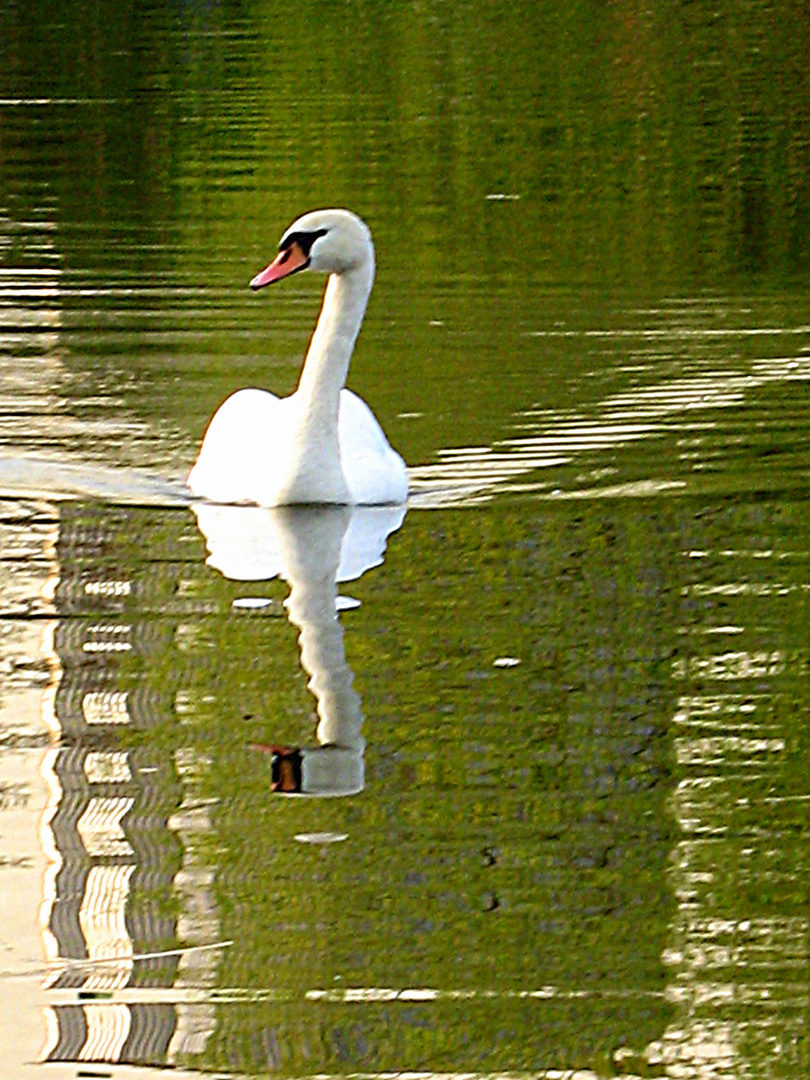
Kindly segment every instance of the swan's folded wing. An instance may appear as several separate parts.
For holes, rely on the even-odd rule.
[[[359,505],[403,504],[407,500],[408,484],[406,467],[400,455],[391,448],[382,429],[367,404],[351,391],[344,389],[340,395],[339,438],[342,468],[353,502]]]
[[[290,399],[280,399],[265,390],[245,389],[232,394],[219,408],[209,424],[197,460],[188,477],[187,484],[195,496],[219,503],[250,503],[272,505],[272,489],[283,469],[284,462],[278,459],[289,451],[289,408],[284,405]]]

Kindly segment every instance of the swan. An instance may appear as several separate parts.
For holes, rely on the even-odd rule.
[[[407,472],[402,458],[392,449],[374,415],[362,399],[344,387],[353,348],[360,329],[374,277],[375,261],[370,231],[359,217],[345,209],[311,211],[295,221],[283,235],[276,258],[249,283],[254,291],[297,272],[311,269],[329,274],[321,310],[295,393],[283,399],[260,389],[243,389],[234,393],[215,411],[186,484],[195,496],[217,503],[251,503],[266,507],[296,504],[381,505],[405,503],[408,492]]]

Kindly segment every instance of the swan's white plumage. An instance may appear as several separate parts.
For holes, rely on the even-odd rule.
[[[195,465],[188,476],[188,485],[195,495],[218,503],[253,503],[264,506],[310,503],[373,505],[404,503],[408,492],[407,472],[401,457],[392,449],[368,405],[344,386],[353,347],[361,324],[374,276],[374,251],[368,229],[360,219],[346,210],[327,210],[304,215],[290,227],[281,242],[281,255],[254,280],[254,288],[287,274],[285,251],[290,248],[301,269],[307,266],[330,274],[321,312],[295,393],[283,399],[261,389],[243,389],[230,396],[212,417]],[[296,247],[300,236],[305,249],[314,235],[308,253]]]
[[[333,502],[354,505],[402,504],[407,498],[408,486],[406,469],[400,456],[390,447],[380,426],[367,404],[350,390],[342,389],[339,400],[338,436],[341,469],[347,493],[344,497],[326,497],[330,493],[319,488],[317,476],[306,476],[311,490],[296,490],[291,482],[295,445],[296,420],[301,404],[295,394],[281,399],[266,390],[244,389],[232,394],[217,411],[210,423],[197,461],[187,482],[194,494],[218,503],[253,503],[262,507],[302,503]]]

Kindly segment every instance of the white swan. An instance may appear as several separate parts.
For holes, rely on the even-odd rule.
[[[369,229],[356,215],[343,209],[310,212],[292,224],[281,239],[278,257],[249,283],[254,290],[307,268],[329,273],[322,309],[306,357],[297,390],[283,400],[266,391],[251,389],[237,391],[220,406],[209,424],[196,462],[186,481],[194,495],[219,503],[251,503],[266,506],[312,503],[377,505],[405,503],[409,487],[403,459],[393,450],[368,406],[344,386],[354,344],[360,329],[374,277],[374,250]]]

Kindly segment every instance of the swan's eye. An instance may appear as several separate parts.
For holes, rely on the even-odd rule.
[[[302,231],[289,234],[283,238],[279,246],[280,250],[289,250],[293,244],[297,244],[301,250],[305,257],[309,258],[312,247],[317,239],[327,234],[328,229],[320,229],[306,232]]]

